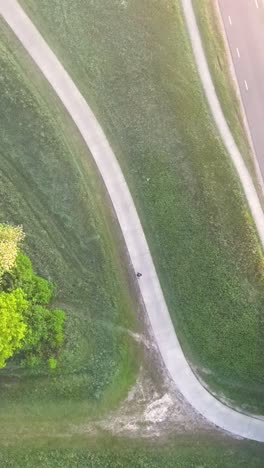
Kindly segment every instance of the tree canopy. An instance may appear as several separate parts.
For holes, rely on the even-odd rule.
[[[4,224],[0,224],[0,278],[5,271],[10,271],[15,264],[19,243],[24,239],[24,235],[23,230],[21,226],[13,226]]]
[[[57,364],[56,358],[63,341],[63,328],[65,316],[64,312],[58,309],[52,309],[48,307],[54,292],[54,286],[48,281],[36,275],[34,271],[30,260],[19,248],[19,244],[24,238],[23,228],[0,224],[0,368],[5,366],[7,359],[20,351],[20,361],[25,365],[34,366],[46,361],[50,369],[55,369]]]
[[[21,289],[17,289],[9,293],[2,292],[0,295],[0,367],[4,367],[6,360],[14,354],[14,352],[21,348],[23,339],[25,336],[27,330],[27,326],[24,321],[23,314],[28,308],[28,303]]]

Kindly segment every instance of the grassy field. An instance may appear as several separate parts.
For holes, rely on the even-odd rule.
[[[231,75],[223,35],[217,14],[216,7],[213,0],[192,0],[203,42],[208,62],[218,97],[221,103],[224,114],[236,142],[254,181],[260,193],[251,153],[247,139],[242,117],[240,109],[240,105]]]
[[[211,387],[247,409],[263,413],[264,370],[263,365],[264,331],[263,308],[264,299],[263,278],[263,260],[254,227],[235,172],[216,131],[208,110],[196,71],[179,4],[177,0],[140,0],[128,1],[112,0],[108,2],[87,0],[20,0],[22,4],[70,73],[98,117],[121,164],[141,218],[175,327],[186,354],[199,374]]]
[[[31,431],[56,430],[74,419],[86,418],[115,405],[126,393],[136,376],[138,355],[137,347],[124,329],[137,330],[137,307],[131,280],[124,265],[124,251],[120,251],[120,234],[102,183],[92,163],[92,158],[71,121],[49,87],[4,24],[1,22],[0,44],[1,108],[4,113],[0,130],[0,222],[22,224],[26,233],[25,250],[32,260],[34,268],[39,274],[55,283],[57,287],[55,305],[62,308],[66,313],[65,343],[59,360],[58,371],[51,373],[19,368],[12,362],[0,372],[0,416],[3,435],[15,433],[19,437],[20,427]]]
[[[162,467],[167,468],[235,468],[239,467],[252,468],[263,467],[263,447],[259,444],[225,440],[220,441],[210,437],[198,440],[184,435],[164,444],[143,443],[138,441],[129,441],[103,440],[100,445],[84,447],[79,449],[44,449],[39,450],[27,449],[4,449],[0,451],[0,463],[3,468],[91,468],[158,468]]]

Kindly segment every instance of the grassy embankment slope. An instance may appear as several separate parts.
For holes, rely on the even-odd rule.
[[[264,299],[262,254],[251,218],[235,172],[211,119],[194,64],[189,42],[182,16],[179,1],[169,0],[162,2],[155,0],[116,1],[102,2],[59,0],[45,0],[21,0],[22,4],[63,63],[97,115],[121,164],[132,193],[144,227],[174,324],[186,354],[204,380],[213,388],[244,408],[263,413],[264,372],[262,358],[264,343],[263,303]]]
[[[192,0],[193,5],[204,46],[208,63],[217,94],[221,104],[227,122],[242,155],[254,181],[260,193],[261,188],[259,188],[249,145],[246,134],[240,109],[240,105],[232,78],[224,41],[223,34],[217,13],[215,1],[207,0]]]
[[[2,114],[0,134],[1,143],[0,156],[0,222],[23,224],[26,235],[24,247],[38,273],[57,284],[56,305],[66,312],[65,343],[58,364],[58,370],[52,374],[26,369],[18,369],[14,361],[0,371],[0,411],[1,425],[5,438],[8,431],[18,434],[20,425],[26,428],[28,423],[32,432],[43,430],[46,422],[48,431],[57,430],[71,418],[71,422],[102,409],[109,409],[124,396],[135,377],[137,366],[137,350],[131,338],[120,327],[136,330],[138,326],[136,318],[137,305],[133,298],[132,289],[120,250],[120,235],[102,183],[97,174],[90,155],[71,121],[47,84],[5,25],[1,20],[0,46],[1,104]]]

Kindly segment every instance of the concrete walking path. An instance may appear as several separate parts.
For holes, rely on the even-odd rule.
[[[138,280],[141,293],[159,350],[166,366],[177,387],[186,399],[197,411],[214,424],[223,429],[239,436],[264,442],[264,420],[259,419],[239,413],[221,403],[215,398],[202,386],[193,373],[183,353],[175,332],[160,285],[144,233],[130,193],[122,172],[110,146],[100,126],[88,105],[69,76],[30,20],[19,5],[16,0],[0,0],[0,13],[9,25],[43,73],[61,100],[77,126],[96,162],[112,201],[127,247],[135,273],[139,271],[143,274]]]
[[[264,121],[264,56],[263,52],[264,36],[264,2],[260,1],[244,0],[215,0],[216,8],[220,23],[223,30],[223,35],[225,40],[227,53],[235,81],[236,85],[237,93],[240,98],[242,108],[244,112],[244,118],[251,136],[251,143],[254,152],[256,169],[258,168],[260,172],[260,176],[263,184],[264,174],[264,129],[263,125]]]
[[[191,0],[181,0],[184,15],[190,38],[194,56],[198,71],[211,112],[224,144],[231,158],[237,172],[255,223],[262,246],[264,247],[264,216],[257,192],[241,155],[227,124],[219,101],[213,83],[208,66],[204,51]]]

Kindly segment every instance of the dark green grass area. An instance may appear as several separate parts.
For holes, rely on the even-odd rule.
[[[215,2],[210,0],[192,0],[192,1],[206,54],[210,70],[218,97],[220,101],[224,114],[230,129],[248,168],[260,194],[262,189],[259,189],[253,161],[246,135],[246,134],[240,109],[240,105],[231,75],[224,41],[223,34],[217,13]]]
[[[175,0],[110,0],[106,2],[102,0],[21,0],[22,4],[66,67],[97,115],[120,162],[134,198],[152,253],[175,327],[186,354],[204,380],[235,403],[253,411],[264,412],[264,370],[263,361],[264,339],[264,316],[263,261],[255,230],[235,172],[216,131],[207,107],[195,67],[179,3]]]
[[[239,467],[252,468],[263,467],[263,458],[264,454],[262,445],[247,442],[225,441],[215,440],[211,437],[195,439],[187,435],[179,437],[169,444],[151,443],[144,443],[136,441],[125,441],[105,440],[99,444],[78,449],[45,449],[40,450],[26,449],[4,449],[0,451],[0,463],[3,468],[78,468],[198,468],[235,468]]]
[[[23,248],[30,257],[35,271],[56,285],[55,301],[53,306],[65,310],[65,341],[58,363],[58,369],[54,372],[18,368],[15,361],[0,371],[0,417],[3,431],[15,424],[26,425],[30,418],[39,425],[56,421],[85,417],[98,410],[110,408],[126,395],[129,386],[134,382],[137,368],[138,351],[125,329],[137,330],[137,307],[132,286],[132,281],[125,266],[123,243],[104,188],[92,162],[92,158],[71,121],[47,84],[5,26],[1,21],[0,46],[0,70],[1,82],[0,104],[2,112],[0,131],[0,222],[23,224],[26,237]]]

